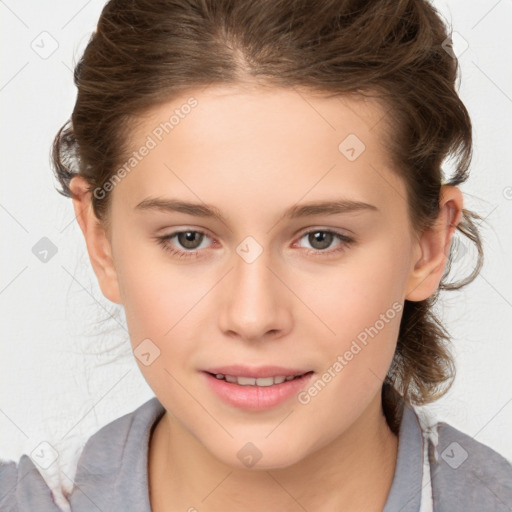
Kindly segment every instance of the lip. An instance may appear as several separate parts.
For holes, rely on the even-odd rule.
[[[232,365],[212,368],[200,372],[203,376],[209,388],[224,402],[239,409],[250,411],[262,411],[278,407],[295,397],[304,388],[308,385],[315,373],[311,370],[295,369],[272,366],[253,368],[245,366]],[[218,373],[235,376],[259,378],[274,376],[286,376],[305,374],[302,377],[269,386],[242,385],[215,378]]]
[[[275,376],[282,376],[286,377],[290,376],[301,375],[310,371],[312,369],[286,368],[278,366],[269,366],[251,367],[244,365],[228,365],[230,366],[215,367],[204,369],[203,371],[214,374],[219,374],[245,377],[260,378]]]

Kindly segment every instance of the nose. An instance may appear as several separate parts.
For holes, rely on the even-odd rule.
[[[219,327],[225,335],[238,338],[242,341],[247,341],[251,342],[277,338],[285,335],[290,331],[292,324],[292,294],[285,284],[286,280],[279,267],[272,263],[269,251],[264,250],[254,261],[245,259],[237,254],[232,255],[234,267],[224,279],[218,303],[222,305],[219,314]]]

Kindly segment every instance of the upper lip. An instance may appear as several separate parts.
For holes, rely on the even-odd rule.
[[[202,371],[216,375],[217,374],[227,375],[239,377],[245,377],[260,378],[280,376],[284,376],[284,377],[301,375],[309,372],[312,370],[296,368],[288,368],[277,366],[267,366],[251,367],[244,365],[228,365],[230,366],[215,367],[211,367]]]

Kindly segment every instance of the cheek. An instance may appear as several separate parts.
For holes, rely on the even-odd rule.
[[[380,389],[392,362],[397,340],[403,308],[401,288],[404,282],[403,262],[397,260],[396,253],[399,249],[381,241],[374,244],[372,248],[361,252],[334,270],[315,280],[318,285],[309,295],[309,306],[333,332],[327,332],[315,318],[309,324],[311,329],[320,326],[326,334],[315,337],[317,351],[322,354],[324,366],[317,378],[300,398],[299,403],[308,411],[314,411],[315,425],[322,425],[326,439],[337,434],[340,425],[354,421]]]
[[[146,338],[165,339],[166,336],[172,336],[172,329],[179,327],[181,318],[185,317],[187,311],[200,299],[202,291],[199,286],[199,280],[185,270],[185,266],[173,264],[164,249],[146,235],[131,232],[129,226],[118,226],[116,233],[118,237],[114,240],[116,251],[115,266],[129,330],[133,343]]]
[[[313,317],[302,327],[310,331],[310,339],[316,339],[316,350],[321,353],[324,365],[323,372],[318,376],[319,382],[303,396],[303,403],[312,403],[323,421],[328,421],[325,411],[333,411],[332,404],[336,402],[340,407],[330,414],[343,416],[348,411],[360,411],[361,402],[374,395],[382,384],[392,362],[398,336],[403,307],[402,296],[405,274],[403,269],[404,263],[395,256],[401,249],[383,237],[344,261],[337,267],[333,267],[327,272],[318,274],[313,281],[302,282],[302,289],[298,292],[299,296],[307,296],[308,306],[324,324]]]
[[[318,319],[322,320],[326,336],[321,337],[329,344],[335,343],[337,349],[342,349],[348,340],[355,338],[367,328],[371,327],[384,315],[386,319],[384,330],[390,331],[390,325],[394,326],[397,334],[399,321],[397,310],[402,301],[406,274],[404,270],[405,260],[397,257],[401,252],[401,248],[394,246],[385,237],[381,237],[341,259],[339,264],[326,267],[313,275],[297,280],[298,294]],[[378,327],[382,327],[382,322],[378,322]]]
[[[198,320],[196,313],[202,298],[208,290],[208,281],[185,270],[185,266],[174,265],[168,262],[163,249],[149,247],[130,251],[126,248],[122,259],[116,263],[116,267],[132,348],[136,357],[138,348],[144,342],[149,350],[160,354],[150,366],[139,365],[145,376],[159,368],[166,368],[172,371],[179,361],[185,360],[193,349],[192,331],[197,328]]]
[[[124,308],[132,349],[137,363],[141,372],[148,384],[158,397],[173,396],[175,401],[174,409],[186,408],[188,397],[180,385],[183,373],[197,348],[194,343],[194,332],[197,332],[198,320],[193,308],[198,307],[204,291],[188,281],[178,277],[175,270],[157,272],[157,266],[152,267],[154,271],[144,271],[140,261],[137,268],[133,266],[125,270],[123,275],[125,299]]]
[[[168,273],[158,274],[141,272],[130,275],[125,275],[124,289],[126,293],[126,299],[124,304],[129,331],[135,340],[139,338],[153,338],[164,343],[168,340],[178,337],[186,331],[192,321],[197,325],[197,316],[193,311],[199,304],[206,291],[196,280],[190,281],[176,275],[176,272],[169,271]]]

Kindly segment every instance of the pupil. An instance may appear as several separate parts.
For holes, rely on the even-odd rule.
[[[332,241],[332,233],[322,231],[317,232],[309,234],[309,241],[312,246],[317,249],[324,249],[329,247]],[[320,242],[320,246],[316,246],[314,245]]]
[[[202,234],[195,232],[183,232],[178,235],[178,238],[181,245],[186,248],[192,249],[196,248],[197,241],[193,241],[196,237],[196,235],[199,239],[199,244],[197,245],[200,245]]]

